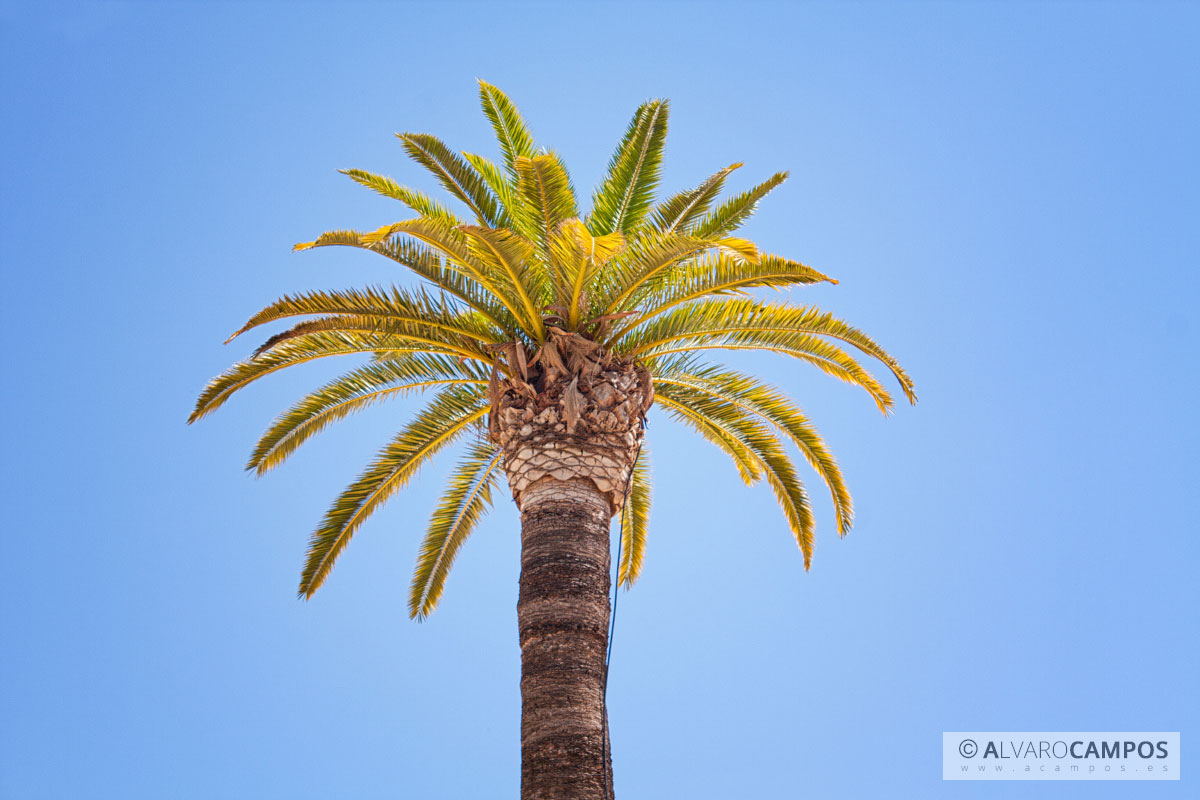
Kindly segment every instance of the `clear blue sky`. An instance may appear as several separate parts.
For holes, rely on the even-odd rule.
[[[2,240],[4,575],[0,588],[0,796],[7,798],[516,797],[518,783],[517,512],[505,501],[468,543],[433,619],[412,624],[404,611],[410,569],[447,457],[363,528],[313,602],[294,599],[305,544],[322,511],[414,403],[382,407],[329,431],[276,473],[255,481],[240,466],[270,417],[329,374],[324,366],[263,382],[196,427],[183,424],[198,390],[251,345],[220,342],[255,310],[284,292],[408,279],[364,253],[290,253],[290,246],[328,228],[379,226],[400,212],[334,171],[359,166],[434,190],[390,135],[402,129],[438,133],[457,148],[490,153],[489,128],[477,109],[475,77],[497,83],[519,103],[540,141],[563,152],[579,187],[593,186],[636,104],[657,95],[673,101],[664,186],[679,189],[738,159],[737,189],[784,168],[792,174],[746,229],[763,247],[810,262],[843,282],[792,294],[860,324],[899,357],[917,381],[921,402],[884,420],[866,396],[785,361],[746,361],[797,397],[840,457],[858,505],[858,525],[840,542],[815,475],[819,529],[815,564],[808,574],[766,487],[745,488],[723,456],[661,415],[651,417],[657,491],[645,577],[621,602],[610,694],[617,788],[621,798],[1195,797],[1194,774],[1175,784],[942,784],[939,735],[945,730],[1181,730],[1187,774],[1200,724],[1196,424],[1200,219],[1200,10],[1195,4],[943,4],[375,5],[97,4],[3,4]]]

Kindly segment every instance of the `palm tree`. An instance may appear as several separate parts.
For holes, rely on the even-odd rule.
[[[416,215],[371,232],[333,230],[295,250],[341,245],[376,252],[415,272],[425,283],[418,289],[393,287],[311,292],[282,297],[252,317],[233,337],[278,320],[303,318],[207,384],[191,416],[193,422],[221,407],[237,390],[277,370],[329,356],[363,354],[370,359],[308,395],[275,420],[254,449],[246,469],[265,474],[331,423],[369,406],[419,389],[434,396],[334,502],[312,536],[298,593],[310,599],[363,521],[412,478],[419,466],[457,440],[469,442],[432,517],[418,557],[409,598],[410,615],[422,619],[435,609],[456,554],[489,506],[502,471],[521,514],[521,569],[518,616],[522,663],[522,798],[613,796],[604,694],[610,602],[610,521],[620,514],[618,584],[630,587],[642,568],[650,500],[649,455],[643,442],[645,415],[654,403],[727,453],[748,485],[766,478],[809,568],[814,537],[814,513],[787,447],[795,447],[830,489],[839,535],[851,527],[852,503],[836,461],[806,416],[777,389],[703,358],[710,351],[766,351],[799,360],[866,391],[886,415],[894,400],[851,352],[878,360],[892,372],[908,400],[915,403],[912,382],[895,360],[863,332],[816,308],[764,301],[748,291],[834,281],[809,266],[766,252],[734,234],[786,172],[719,202],[724,183],[740,163],[723,168],[697,186],[654,204],[667,128],[668,103],[652,99],[638,108],[584,217],[568,173],[558,154],[538,148],[513,103],[494,86],[480,82],[481,105],[498,138],[501,162],[453,150],[430,134],[398,133],[402,148],[469,211],[469,221],[428,195],[363,170],[344,171],[355,181],[410,208]]]

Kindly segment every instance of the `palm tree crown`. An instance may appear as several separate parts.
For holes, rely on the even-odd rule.
[[[283,297],[254,315],[232,338],[276,320],[305,317],[206,385],[189,422],[215,411],[237,390],[279,369],[333,355],[367,354],[370,360],[303,398],[274,421],[253,450],[246,469],[266,473],[331,423],[383,400],[417,390],[433,390],[433,397],[332,505],[312,537],[299,592],[311,598],[361,523],[411,478],[421,464],[458,439],[472,439],[433,514],[416,566],[409,602],[411,616],[422,617],[434,610],[457,552],[490,504],[506,455],[494,436],[499,398],[505,392],[535,396],[557,381],[568,415],[587,370],[614,362],[629,365],[653,383],[643,409],[654,402],[727,453],[748,485],[766,478],[809,567],[815,526],[810,502],[785,443],[790,441],[829,487],[840,535],[852,525],[852,502],[836,461],[806,416],[777,389],[703,358],[706,351],[764,350],[803,361],[866,391],[885,415],[893,406],[891,394],[857,360],[863,355],[882,362],[894,375],[908,401],[915,402],[912,382],[895,360],[864,333],[820,309],[758,300],[748,290],[835,281],[805,264],[765,252],[735,233],[786,172],[720,201],[724,182],[740,163],[721,169],[698,185],[654,203],[667,129],[668,102],[654,99],[638,108],[592,197],[591,212],[581,216],[575,189],[558,154],[538,148],[514,105],[494,86],[480,82],[481,104],[499,142],[501,162],[453,150],[430,134],[398,133],[403,150],[470,212],[467,222],[438,200],[368,171],[344,170],[351,179],[412,209],[416,216],[367,232],[338,229],[296,246],[297,251],[337,244],[376,252],[415,272],[425,283],[418,290],[395,287],[310,292]],[[642,569],[650,494],[647,453],[640,451],[627,497],[618,497],[624,539],[618,580],[629,587]]]

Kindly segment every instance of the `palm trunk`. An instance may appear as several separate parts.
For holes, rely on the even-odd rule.
[[[599,345],[578,335],[551,328],[552,335],[538,352],[536,364],[524,358],[522,345],[513,343],[509,378],[493,373],[488,433],[504,454],[504,465],[512,495],[522,515],[522,552],[518,618],[522,663],[522,800],[611,800],[613,793],[604,694],[609,612],[610,566],[609,523],[622,506],[644,431],[644,414],[654,399],[650,375],[644,367],[611,358]]]
[[[609,621],[610,556],[608,527],[612,512],[610,501],[589,480],[549,481],[532,486],[523,496],[520,595],[518,605],[519,638],[522,651],[522,783],[521,800],[607,800],[613,796],[604,703],[605,662]]]

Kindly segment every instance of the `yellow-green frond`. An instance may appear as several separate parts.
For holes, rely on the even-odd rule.
[[[400,133],[396,134],[407,154],[415,161],[429,170],[444,188],[470,208],[481,225],[494,226],[498,223],[496,201],[477,171],[459,154],[453,151],[437,138],[428,134]]]
[[[803,484],[797,475],[794,466],[775,438],[769,436],[762,457],[767,467],[764,471],[767,479],[787,520],[792,533],[803,556],[804,566],[807,571],[811,566],[815,541],[815,524],[809,499]]]
[[[721,417],[713,417],[690,405],[689,398],[676,396],[675,387],[666,384],[660,389],[656,387],[655,403],[662,408],[671,416],[696,431],[731,458],[742,480],[749,486],[761,479],[762,473],[759,461],[747,447],[742,438],[743,434],[738,428],[741,418],[728,419]]]
[[[193,422],[211,413],[221,406],[236,392],[262,377],[288,367],[331,356],[372,354],[385,351],[402,352],[448,353],[440,347],[405,344],[385,335],[356,332],[315,332],[284,342],[261,354],[237,363],[210,381],[201,394],[188,421]]]
[[[697,187],[677,194],[658,205],[652,215],[654,227],[662,232],[684,230],[707,211],[720,192],[728,175],[744,164],[738,162],[712,175]]]
[[[424,462],[468,431],[471,425],[486,415],[487,406],[483,391],[474,387],[453,387],[442,392],[382,450],[372,464],[337,498],[312,536],[299,588],[300,597],[310,598],[325,580],[341,552],[365,519],[408,482]]]
[[[398,234],[376,243],[367,249],[382,255],[409,269],[439,290],[455,297],[490,321],[511,339],[517,327],[516,320],[508,309],[503,306],[485,285],[475,279],[471,271],[445,260],[422,242],[412,240],[404,234]]]
[[[551,235],[549,243],[551,270],[556,282],[556,299],[566,312],[566,324],[570,330],[576,330],[581,321],[584,293],[598,271],[604,268],[612,258],[622,251],[626,242],[620,232],[593,237],[579,219],[567,219],[557,225]]]
[[[335,422],[365,408],[412,391],[453,385],[486,386],[488,381],[487,370],[454,357],[411,353],[399,353],[388,359],[366,365],[341,376],[308,395],[276,419],[260,439],[245,467],[261,475],[280,464],[306,441]]]
[[[578,217],[575,194],[567,170],[558,155],[553,152],[531,157],[520,156],[516,159],[515,168],[518,178],[518,191],[522,200],[518,218],[520,230],[533,241],[538,242],[544,263],[549,261],[549,238],[561,221]]]
[[[528,236],[528,232],[520,228],[516,221],[522,213],[522,202],[516,187],[516,178],[487,158],[473,153],[463,152],[462,156],[475,168],[484,182],[495,196],[498,203],[496,228],[512,228],[523,235]]]
[[[655,381],[659,383],[673,383],[711,394],[715,398],[735,405],[768,421],[787,437],[791,439],[829,488],[834,506],[839,534],[845,536],[853,522],[853,508],[852,499],[836,460],[820,435],[799,409],[775,388],[764,385],[745,375],[708,366],[693,366],[687,360],[676,362],[672,371],[668,375],[656,374]]]
[[[714,397],[712,393],[694,389],[677,382],[656,382],[656,396],[660,403],[664,397],[677,409],[686,408],[689,414],[720,426],[736,438],[744,451],[755,460],[760,471],[770,485],[804,557],[806,569],[810,567],[814,540],[815,522],[807,495],[791,460],[779,441],[757,417],[736,405]]]
[[[639,236],[629,241],[625,250],[605,272],[602,283],[598,290],[601,313],[614,313],[630,310],[633,305],[632,300],[639,292],[651,288],[663,275],[680,262],[699,256],[709,250],[720,247],[717,241],[676,234],[661,234],[651,231],[645,231]]]
[[[643,442],[634,466],[631,483],[630,494],[623,506],[620,517],[621,531],[621,559],[618,565],[618,585],[631,588],[641,574],[645,555],[652,489],[649,451]]]
[[[362,242],[363,232],[351,230],[335,230],[322,233],[315,241],[296,243],[293,247],[293,253],[319,247],[339,245],[360,246]]]
[[[759,201],[775,188],[786,180],[788,172],[779,172],[769,179],[745,192],[738,194],[719,206],[710,214],[696,222],[688,232],[697,236],[709,237],[726,235],[741,226],[754,212]]]
[[[377,175],[363,170],[338,170],[360,184],[384,196],[401,202],[422,216],[441,219],[451,226],[461,224],[457,217],[444,205],[422,192],[399,185],[389,177]]]
[[[536,148],[534,140],[517,108],[505,94],[495,86],[480,80],[479,85],[480,98],[483,111],[493,128],[503,157],[505,166],[515,178],[515,163],[519,157],[530,157],[536,154]]]
[[[497,273],[478,258],[478,248],[472,246],[472,238],[465,233],[470,226],[449,227],[443,221],[433,218],[422,217],[386,225],[361,237],[361,245],[371,248],[379,248],[394,235],[401,234],[409,236],[435,249],[445,256],[447,266],[465,275],[484,289],[517,320],[525,319],[525,313],[521,309],[523,302],[521,295],[509,280],[505,280],[503,272]],[[489,229],[474,228],[474,230],[493,230]]]
[[[536,279],[530,264],[530,256],[534,248],[529,241],[508,230],[466,226],[460,226],[459,230],[468,238],[468,249],[474,261],[481,264],[488,270],[489,278],[501,287],[503,296],[515,298],[523,315],[524,329],[538,340],[542,339],[542,326],[541,315],[533,298],[537,294]],[[513,313],[522,318],[516,308]]]
[[[410,617],[423,619],[433,612],[442,594],[449,571],[461,547],[491,505],[491,493],[498,479],[502,453],[496,446],[481,438],[475,442],[450,477],[448,487],[432,516],[427,533],[420,549],[410,588],[409,607]]]
[[[418,217],[384,226],[373,231],[365,232],[349,230],[340,230],[323,233],[315,241],[296,244],[293,249],[297,251],[327,246],[351,246],[372,250],[396,234],[405,234],[436,250],[445,258],[460,262],[464,261],[465,243],[455,227],[438,217]]]
[[[865,389],[885,416],[889,414],[894,404],[891,396],[872,374],[864,368],[848,353],[835,345],[811,335],[789,336],[787,347],[764,341],[758,343],[746,344],[677,341],[670,346],[659,347],[642,357],[645,363],[650,364],[661,358],[712,350],[770,352],[794,358],[816,366],[824,372],[847,383]]]
[[[617,351],[629,356],[638,357],[662,350],[673,343],[705,344],[763,345],[792,348],[801,336],[819,336],[843,341],[885,364],[897,379],[911,403],[916,401],[912,380],[894,358],[864,333],[818,308],[761,303],[752,299],[733,298],[705,300],[689,303],[648,322],[628,334],[616,346]]]
[[[755,261],[732,257],[725,252],[716,252],[699,259],[678,263],[654,286],[636,294],[634,302],[642,312],[612,334],[610,341],[617,341],[627,332],[675,307],[692,301],[714,296],[742,293],[751,288],[767,287],[776,288],[794,285],[805,285],[825,281],[833,283],[837,281],[804,264],[772,255],[764,255]]]
[[[424,292],[416,292],[393,287],[389,289],[375,288],[309,292],[284,296],[257,313],[228,339],[227,343],[250,329],[282,319],[300,316],[334,315],[382,317],[397,322],[430,327],[467,339],[473,339],[487,345],[505,340],[504,332],[487,318],[475,312],[464,312],[448,304],[444,298],[430,296]]]
[[[271,337],[255,351],[255,357],[261,356],[289,340],[315,333],[326,332],[355,333],[382,337],[418,349],[452,353],[462,358],[490,364],[491,358],[486,345],[476,338],[463,336],[431,326],[424,326],[416,322],[400,321],[384,317],[368,316],[338,315],[299,322],[289,329]]]
[[[668,104],[666,100],[651,100],[639,107],[609,164],[606,178],[593,197],[592,210],[587,220],[587,226],[594,235],[602,235],[618,231],[627,234],[638,226],[649,210],[659,178],[667,130]]]

